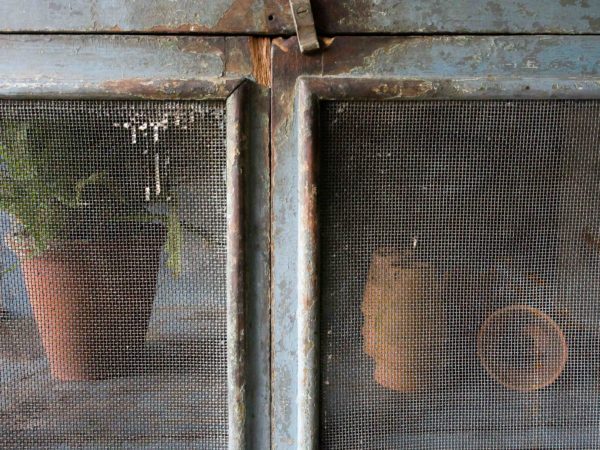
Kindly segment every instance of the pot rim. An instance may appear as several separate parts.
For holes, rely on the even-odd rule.
[[[539,309],[529,305],[523,304],[513,304],[508,306],[498,309],[487,317],[479,329],[477,340],[477,355],[483,367],[490,377],[502,385],[509,389],[521,392],[530,392],[550,386],[559,378],[565,369],[568,356],[568,345],[564,333],[560,327],[551,316]],[[508,382],[491,369],[489,365],[482,349],[485,333],[490,324],[500,316],[513,311],[525,312],[543,320],[550,328],[559,339],[561,352],[559,361],[551,377],[549,377],[537,383],[526,386],[522,386]]]
[[[49,242],[45,251],[49,250],[62,248],[66,245],[83,245],[104,244],[117,245],[121,242],[131,245],[132,242],[141,241],[145,243],[150,239],[143,239],[146,237],[159,238],[162,247],[166,238],[167,230],[166,225],[159,223],[120,222],[119,225],[134,225],[139,226],[141,233],[123,233],[123,235],[115,236],[114,239],[106,236],[96,237],[91,237],[88,239],[78,237],[74,238],[55,239]],[[23,232],[15,231],[11,231],[5,234],[4,239],[5,243],[14,253],[28,255],[34,251],[34,238],[30,236],[26,236]],[[156,230],[156,233],[148,234],[144,228]]]

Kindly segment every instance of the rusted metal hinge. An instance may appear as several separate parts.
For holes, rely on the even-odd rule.
[[[301,52],[306,53],[318,50],[319,48],[319,43],[316,32],[310,0],[290,0],[290,6],[291,6],[298,40]]]

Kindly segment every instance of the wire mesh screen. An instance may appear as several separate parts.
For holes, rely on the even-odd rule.
[[[538,100],[508,101],[435,101],[393,102],[325,102],[321,103],[319,200],[321,235],[321,404],[320,439],[322,448],[597,448],[600,444],[600,340],[600,101]]]
[[[226,151],[225,106],[223,102],[169,101],[10,101],[0,101],[0,229],[3,235],[2,256],[0,340],[0,446],[11,448],[54,447],[175,447],[225,448],[227,444],[226,263]]]

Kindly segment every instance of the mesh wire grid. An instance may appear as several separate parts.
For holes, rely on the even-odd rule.
[[[227,447],[226,264],[226,153],[225,106],[223,102],[169,101],[14,101],[0,101],[0,145],[2,154],[1,215],[3,276],[0,281],[4,314],[0,324],[0,444],[5,447],[90,446],[116,447],[146,445],[156,448],[177,445],[217,448]]]
[[[595,100],[449,101],[327,102],[321,103],[319,196],[321,253],[320,385],[321,393],[320,443],[322,448],[595,448],[600,446],[600,369],[598,365],[600,326],[600,102]]]

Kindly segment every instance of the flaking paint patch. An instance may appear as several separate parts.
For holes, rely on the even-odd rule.
[[[2,0],[0,4],[0,31],[33,32],[88,32],[92,31],[110,33],[121,32],[146,32],[167,33],[208,31],[212,33],[231,34],[262,34],[266,33],[289,34],[293,31],[292,19],[288,12],[289,6],[287,0],[128,0]],[[266,20],[269,14],[274,15],[274,20]]]
[[[415,83],[397,84],[398,83],[391,84],[383,83],[373,89],[373,92],[380,96],[384,96],[387,98],[411,98],[420,96],[432,91],[434,88],[432,81],[421,80]]]
[[[351,69],[350,74],[363,76],[375,73],[387,73],[391,76],[403,74],[421,77],[458,76],[484,76],[495,73],[512,72],[516,75],[526,75],[534,71],[549,70],[552,75],[572,73],[577,70],[586,75],[596,74],[600,68],[597,47],[592,37],[573,41],[568,38],[534,37],[459,37],[405,38],[391,45],[374,49],[369,56],[364,57],[362,64]],[[580,55],[577,62],[573,55]]]
[[[541,7],[539,0],[521,0],[517,2],[474,0],[463,0],[453,3],[451,7],[444,7],[439,0],[423,0],[418,2],[406,0],[370,0],[367,8],[363,4],[364,0],[348,0],[343,6],[322,8],[332,24],[328,27],[322,27],[327,33],[412,33],[416,32],[489,33],[566,33],[573,32],[584,33],[592,31],[582,15],[589,11],[597,11],[600,4],[595,0],[566,0],[547,2]]]
[[[487,9],[497,16],[502,16],[503,12],[503,8],[502,8],[501,4],[500,4],[496,2],[489,2],[487,5]]]
[[[89,82],[107,79],[124,78],[170,79],[195,79],[221,76],[223,72],[223,53],[213,38],[203,39],[184,37],[177,38],[171,37],[109,36],[31,36],[7,35],[0,38],[0,64],[3,68],[3,80],[31,78],[42,76],[49,81],[53,76],[62,81]],[[194,47],[200,45],[205,46],[205,52],[201,53],[180,50],[180,48]],[[204,40],[204,44],[197,43]]]
[[[177,27],[186,26],[186,31],[198,31],[208,28],[213,28],[218,24],[220,20],[235,4],[237,0],[222,0],[218,1],[208,0],[172,0],[168,1],[153,1],[147,9],[147,14],[140,14],[140,6],[134,2],[123,2],[119,1],[125,11],[126,23],[143,23],[149,28],[153,26],[161,26],[160,22],[168,18],[168,22],[172,24],[179,24],[172,27]],[[191,18],[190,12],[195,12]]]
[[[588,8],[589,6],[588,0],[560,0],[561,7],[562,6],[579,6],[584,8]]]
[[[588,21],[590,28],[595,31],[599,31],[600,29],[600,17],[594,17],[587,15],[582,17]]]

